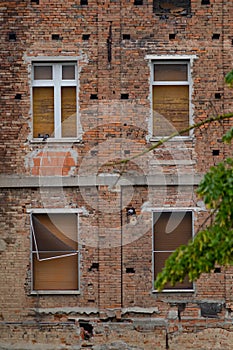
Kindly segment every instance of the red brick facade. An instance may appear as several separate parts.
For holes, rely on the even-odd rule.
[[[133,157],[155,144],[152,129],[152,66],[155,60],[190,62],[190,121],[198,122],[209,116],[231,112],[233,108],[232,92],[224,83],[224,76],[232,68],[233,44],[232,1],[219,0],[161,1],[143,0],[106,0],[102,1],[66,0],[11,0],[1,2],[1,73],[0,184],[1,189],[0,242],[0,349],[40,349],[130,349],[134,350],[171,349],[233,349],[232,320],[233,305],[232,288],[233,269],[219,267],[211,274],[203,275],[191,291],[157,293],[153,290],[152,215],[153,210],[193,210],[195,232],[206,218],[206,212],[194,190],[207,169],[232,154],[232,148],[221,142],[221,136],[232,124],[232,119],[221,123],[202,127],[189,136],[170,141],[159,148],[132,159],[126,165],[118,160]],[[31,286],[33,276],[30,259],[30,213],[41,210],[79,210],[79,289],[77,294],[52,294],[32,293]],[[67,139],[33,138],[33,109],[32,105],[33,63],[77,63],[77,137]],[[133,217],[126,215],[129,208],[136,209]]]

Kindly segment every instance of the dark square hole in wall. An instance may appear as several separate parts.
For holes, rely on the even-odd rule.
[[[85,40],[89,40],[90,36],[90,34],[83,34],[82,36],[82,40],[87,41]]]
[[[221,273],[221,268],[220,267],[216,267],[214,270],[214,273]]]
[[[122,93],[121,95],[121,99],[125,99],[123,100],[129,99],[129,94],[127,93]]]
[[[203,5],[209,5],[210,4],[210,0],[202,0],[201,3]]]
[[[130,40],[130,34],[123,34],[123,40]]]
[[[16,33],[11,32],[11,34],[10,32],[8,37],[10,41],[16,41],[17,39]]]
[[[17,93],[15,96],[16,101],[17,100],[21,100],[22,96],[21,94]]]
[[[61,38],[59,34],[52,34],[51,38],[52,36],[52,40],[60,40]]]
[[[176,34],[175,33],[171,33],[170,35],[169,33],[169,40],[174,40],[176,36]]]
[[[231,43],[232,45],[233,47],[233,38]]]
[[[143,0],[134,0],[134,5],[143,5]]]
[[[216,149],[212,151],[212,155],[215,156],[219,156],[220,151]]]
[[[135,273],[135,269],[131,267],[127,267],[129,268],[126,268],[126,273]]]
[[[221,93],[215,93],[215,99],[221,99]]]
[[[153,0],[153,12],[158,15],[168,15],[170,14],[178,16],[183,16],[187,15],[191,13],[191,0]]]
[[[80,320],[79,323],[79,327],[80,325],[81,330],[80,334],[82,339],[85,340],[89,340],[93,335],[93,327],[89,322],[84,320]]]
[[[88,0],[80,0],[80,5],[84,6],[82,5],[88,5]]]
[[[98,95],[96,94],[91,94],[90,97],[91,100],[98,100]]]
[[[31,3],[34,3],[39,5],[39,0],[31,0]]]
[[[92,263],[92,264],[88,270],[89,272],[95,270],[99,271],[99,263]]]
[[[200,303],[201,315],[203,317],[212,318],[216,318],[219,316],[217,315],[220,311],[221,313],[222,308],[221,304],[217,303],[202,303],[201,305]]]
[[[213,33],[212,38],[212,40],[216,40],[220,39],[220,34],[218,33]]]

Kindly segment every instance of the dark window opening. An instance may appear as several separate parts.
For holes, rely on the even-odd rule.
[[[210,0],[202,0],[201,3],[203,5],[209,5],[210,4]]]
[[[80,5],[84,6],[82,5],[88,5],[88,0],[80,0]]]
[[[153,12],[157,15],[169,15],[169,14],[177,16],[184,16],[190,14],[191,10],[191,0],[179,0],[181,1],[175,0],[153,0]]]
[[[39,5],[39,0],[31,0],[31,3],[35,3],[35,4]]]

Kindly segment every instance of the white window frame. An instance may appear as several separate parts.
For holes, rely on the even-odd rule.
[[[194,209],[192,208],[174,208],[166,207],[164,208],[160,208],[152,209],[152,259],[152,293],[158,293],[158,290],[154,289],[154,281],[155,283],[154,276],[154,263],[155,265],[154,258],[154,254],[160,252],[167,252],[171,253],[175,250],[171,251],[160,251],[154,250],[154,218],[153,220],[154,213],[172,212],[176,213],[177,212],[191,212],[192,216],[192,240],[194,237]],[[187,289],[166,289],[162,290],[162,293],[193,293],[195,290],[195,285],[193,282],[193,288]]]
[[[193,116],[192,93],[193,88],[192,73],[192,68],[194,60],[198,57],[195,55],[146,55],[144,59],[149,61],[150,77],[150,111],[151,109],[150,115],[148,129],[149,127],[149,141],[157,141],[161,139],[168,137],[164,135],[158,136],[154,136],[153,123],[153,86],[162,86],[168,85],[166,86],[175,85],[184,85],[189,86],[189,125],[192,125],[193,121]],[[154,81],[154,65],[159,63],[162,64],[182,64],[187,63],[188,67],[188,78],[186,82],[178,81],[166,81],[160,82]],[[188,136],[178,136],[174,137],[169,141],[176,141],[183,140],[183,141],[192,139],[193,135],[193,131],[191,130]]]
[[[62,140],[66,141],[71,140],[75,140],[78,136],[79,133],[78,126],[78,70],[77,61],[73,60],[66,60],[68,61],[62,60],[54,61],[49,59],[45,61],[32,61],[32,91],[31,96],[33,96],[33,87],[54,87],[54,136],[48,139],[48,141],[57,140]],[[77,132],[76,137],[62,137],[61,132],[62,134],[61,121],[61,87],[76,87],[76,128]],[[34,66],[52,66],[52,80],[34,80]],[[75,79],[69,80],[62,80],[62,66],[67,66],[71,65],[75,66]],[[40,138],[32,138],[37,141],[41,141]],[[33,97],[31,101],[33,107]],[[31,119],[34,121],[34,118]]]
[[[64,208],[44,209],[38,208],[34,209],[31,209],[26,212],[30,214],[30,256],[31,278],[31,295],[55,295],[60,294],[65,295],[63,294],[75,295],[80,294],[80,249],[78,244],[78,250],[76,251],[78,256],[78,286],[77,290],[34,290],[33,287],[34,276],[33,275],[33,254],[38,254],[38,252],[33,250],[33,239],[34,233],[33,235],[32,215],[35,214],[76,214],[77,216],[77,242],[79,242],[79,216],[82,212],[82,210],[81,209],[71,208]],[[53,259],[54,258],[49,258],[45,260]],[[61,259],[64,256],[60,256]],[[46,259],[42,259],[40,260],[44,260]]]

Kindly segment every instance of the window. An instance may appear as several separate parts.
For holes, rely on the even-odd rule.
[[[79,287],[79,282],[78,268],[79,262],[78,239],[78,218],[76,213],[67,213],[63,214],[59,213],[52,213],[48,214],[44,213],[33,213],[31,216],[31,249],[32,277],[32,290],[37,292],[42,291],[54,292],[55,291],[77,291]]]
[[[73,62],[51,63],[38,63],[33,63],[32,75],[32,92],[33,114],[33,137],[36,138],[46,137],[59,139],[60,138],[72,138],[77,136],[77,65]]]
[[[152,62],[152,87],[153,121],[153,137],[159,137],[168,136],[176,131],[180,131],[183,129],[188,127],[190,123],[190,65],[188,60],[184,61],[185,60],[158,60]],[[189,136],[189,132],[182,133],[182,136]]]
[[[180,16],[178,15],[184,16],[190,14],[191,10],[191,0],[153,0],[153,10],[156,15],[163,15],[167,16],[167,15],[171,14],[175,16]]]
[[[157,211],[153,213],[153,261],[154,281],[156,278],[157,274],[161,271],[165,264],[166,260],[173,251],[181,245],[186,245],[191,238],[192,240],[193,226],[193,215],[192,211]],[[165,291],[182,291],[193,290],[193,284],[186,278],[183,283],[178,283],[174,286],[169,285],[165,286]]]

